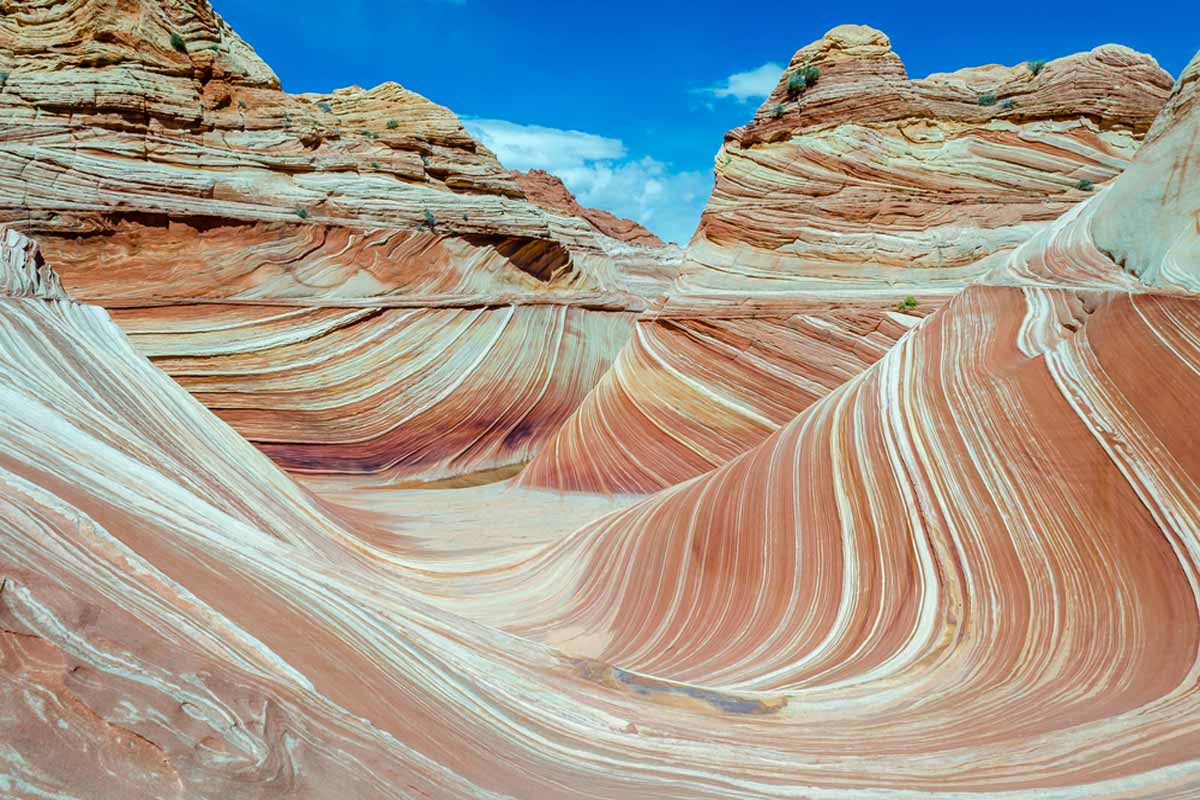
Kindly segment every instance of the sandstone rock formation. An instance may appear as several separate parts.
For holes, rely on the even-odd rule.
[[[640,322],[637,333],[598,388],[521,476],[526,485],[633,493],[663,488],[717,467],[758,441],[879,357],[911,326],[1019,245],[1119,173],[1142,140],[1171,88],[1171,78],[1149,57],[1112,44],[1036,67],[980,67],[911,81],[884,33],[848,24],[799,51],[750,124],[730,132],[716,160],[716,186],[667,302]],[[795,77],[814,67],[815,82],[801,90]]]
[[[169,170],[138,151],[116,172],[118,134],[144,113],[143,145],[188,95],[165,76],[178,48],[138,47],[141,35],[219,36],[231,53],[214,61],[271,94],[271,81],[204,5],[0,0],[0,30],[26,26],[0,53],[32,65],[48,42],[87,53],[66,94],[124,70],[158,95],[95,94],[104,121],[42,109],[0,137],[6,196],[5,212],[48,242],[46,259],[24,235],[0,226],[0,794],[17,798],[427,798],[971,800],[1174,800],[1200,795],[1200,238],[1200,54],[1183,73],[1155,121],[1101,131],[1092,142],[1142,144],[1120,174],[1046,219],[1015,189],[1017,216],[966,200],[920,211],[922,224],[958,226],[981,247],[978,260],[950,265],[916,244],[934,239],[896,225],[922,267],[851,260],[854,232],[830,209],[815,218],[845,236],[796,236],[794,248],[725,240],[707,217],[670,295],[652,303],[666,255],[600,237],[587,223],[510,196],[514,216],[558,227],[511,246],[358,218],[292,221],[184,211],[207,198],[187,195],[161,219],[145,217],[167,173],[235,181],[248,168],[222,141],[168,126]],[[589,488],[672,484],[646,497],[573,494],[522,480],[448,491],[399,487],[419,469],[464,480],[451,452],[503,471],[531,407],[562,420],[594,380],[600,384],[530,469]],[[874,32],[836,29],[814,51],[890,61]],[[1104,118],[1104,102],[1083,99],[1079,115],[1030,122],[1019,141]],[[500,262],[538,263],[559,245],[573,269],[530,284]],[[280,404],[284,447],[243,437],[270,404]],[[102,201],[34,200],[67,190],[89,168]],[[69,297],[72,286],[127,303],[111,311]],[[820,249],[846,258],[835,270],[803,267]],[[396,459],[364,468],[382,484],[366,490],[338,473]],[[150,264],[162,271],[163,295],[138,284]],[[753,272],[763,263],[778,292],[756,292]],[[330,436],[340,408],[355,405],[354,423]],[[502,202],[480,182],[463,203]],[[60,31],[90,24],[95,37],[67,38]],[[603,378],[601,362],[636,332]],[[889,286],[893,268],[922,274]],[[50,251],[69,264],[60,284]],[[303,435],[311,451],[283,449]],[[749,221],[757,199],[738,198]]]
[[[519,172],[514,176],[529,200],[549,210],[585,219],[598,231],[610,237],[631,243],[654,247],[665,246],[661,239],[634,221],[620,218],[604,210],[582,207],[559,178],[542,170],[534,169],[523,173]]]
[[[1197,533],[1200,529],[1200,431],[1191,413],[1200,362],[1200,297],[1194,291],[1200,242],[1200,108],[1194,105],[1200,58],[1195,59],[1129,172],[1026,245],[1004,256],[994,271],[916,327],[879,361],[737,460],[584,529],[537,567],[561,577],[567,564],[580,576],[575,591],[545,591],[543,603],[526,602],[524,635],[551,637],[560,629],[596,660],[688,684],[793,697],[805,725],[800,750],[818,750],[832,759],[798,770],[814,782],[847,778],[855,769],[882,770],[892,788],[916,790],[915,773],[938,772],[936,794],[1012,791],[1020,795],[1173,797],[1197,792],[1200,778],[1191,752],[1197,739]],[[976,735],[988,757],[965,758]],[[1154,747],[1141,747],[1149,730],[1156,730]],[[1030,747],[1042,766],[1030,769]]]
[[[680,282],[688,293],[718,300],[723,291],[766,293],[826,286],[934,288],[942,283],[957,287],[983,271],[984,257],[1011,248],[1089,194],[1080,181],[1098,186],[1121,172],[1171,90],[1172,79],[1148,56],[1112,44],[1049,62],[1042,67],[979,67],[910,81],[885,35],[865,26],[842,26],[797,52],[780,82],[749,125],[730,132],[717,159],[717,184],[689,253],[689,265]],[[789,100],[790,77],[807,66],[820,70],[814,84]]]
[[[203,0],[70,1],[9,4],[0,20],[0,114],[0,221],[37,238],[73,296],[112,308],[138,345],[212,409],[294,471],[364,473],[382,481],[433,479],[518,467],[554,431],[602,374],[631,330],[632,315],[661,293],[674,274],[679,252],[612,239],[586,218],[528,201],[519,182],[443,108],[395,84],[306,95],[284,94],[275,75]],[[397,335],[409,342],[402,351],[379,355]],[[486,402],[501,384],[507,375],[506,403]],[[612,220],[612,232],[643,239]]]
[[[483,523],[473,537],[435,543],[413,491],[377,490],[374,516],[308,494],[138,354],[101,309],[61,299],[0,296],[0,725],[0,781],[16,797],[541,797],[586,798],[950,797],[1181,798],[1200,792],[1198,661],[1200,650],[1200,433],[1192,414],[1200,360],[1200,295],[1189,288],[1200,231],[1180,223],[1200,212],[1198,57],[1130,170],[1028,243],[995,259],[992,272],[915,325],[881,358],[726,466],[534,544]],[[1111,207],[1133,197],[1151,200],[1133,210],[1146,232],[1166,232],[1168,243],[1133,240]],[[564,496],[517,489],[505,500],[532,518]],[[8,254],[33,250],[7,233]],[[31,272],[29,263],[6,257],[3,268]]]

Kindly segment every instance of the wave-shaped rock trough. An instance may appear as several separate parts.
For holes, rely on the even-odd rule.
[[[626,308],[631,344],[599,347],[616,366],[574,384],[579,411],[552,445],[551,474],[593,477],[656,494],[608,497],[504,483],[452,491],[356,485],[322,472],[298,482],[263,453],[197,398],[228,414],[236,396],[201,362],[188,392],[133,346],[180,371],[216,352],[246,370],[267,346],[289,355],[266,395],[281,403],[297,387],[286,365],[346,352],[381,379],[331,394],[331,407],[359,407],[367,427],[392,418],[368,412],[428,377],[416,405],[438,403],[439,370],[473,350],[382,367],[411,336],[374,348],[372,327],[403,323],[493,338],[496,357],[525,349],[508,338],[581,334],[588,309],[566,303],[471,309],[330,304],[173,302],[164,318],[142,297],[113,312],[68,298],[32,243],[14,231],[0,235],[0,790],[12,797],[699,798],[1184,798],[1200,794],[1200,432],[1193,411],[1200,372],[1198,58],[1188,67],[1126,172],[1017,245],[1001,247],[976,266],[984,277],[898,311],[891,289],[798,291],[781,306],[759,297],[715,314],[712,296],[677,291],[640,319]],[[639,460],[641,446],[612,450],[598,425],[635,416],[641,427],[701,456],[694,462]],[[98,3],[32,4],[42,23],[104,8]],[[504,369],[481,366],[479,380],[460,369],[463,385],[492,387]],[[504,421],[526,394],[514,387],[492,405]],[[552,372],[513,375],[530,391]],[[743,375],[764,385],[762,399],[738,387]],[[719,422],[703,440],[690,415]],[[568,449],[595,436],[595,452]],[[846,293],[842,307],[817,303]]]

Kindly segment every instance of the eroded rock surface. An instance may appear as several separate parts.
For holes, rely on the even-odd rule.
[[[397,488],[397,474],[366,490],[320,474],[299,482],[131,346],[157,342],[156,362],[208,352],[241,357],[312,340],[314,349],[242,368],[274,376],[283,399],[370,397],[373,381],[339,391],[287,385],[313,361],[362,353],[361,373],[430,375],[478,355],[484,388],[501,382],[506,331],[531,337],[539,359],[559,359],[537,336],[591,334],[589,318],[620,328],[637,310],[595,311],[574,301],[438,308],[360,304],[254,303],[224,294],[156,318],[148,299],[113,312],[69,298],[28,239],[0,227],[0,794],[21,798],[523,798],[689,800],[740,798],[1172,800],[1200,795],[1200,430],[1194,413],[1200,377],[1200,56],[1188,67],[1129,167],[1015,246],[1001,246],[967,271],[981,276],[966,288],[920,291],[916,308],[894,309],[896,290],[875,285],[789,290],[790,299],[679,288],[653,308],[571,424],[580,459],[602,464],[611,435],[652,438],[653,429],[603,427],[665,397],[679,412],[657,429],[715,461],[720,443],[700,445],[691,414],[734,430],[749,410],[768,421],[746,431],[741,452],[647,497],[599,497],[504,483],[451,491]],[[561,257],[512,233],[481,248],[553,276]],[[107,20],[104,3],[0,3],[0,10]],[[436,311],[468,346],[422,352],[421,322]],[[495,428],[465,407],[452,418],[484,444]],[[520,409],[529,397],[508,384],[487,400],[499,411]],[[787,416],[787,386],[809,386],[803,408]],[[444,385],[422,396],[429,409],[455,395]],[[673,480],[649,470],[615,480]],[[525,326],[519,313],[562,315]],[[347,346],[321,349],[320,339],[340,334]],[[95,40],[117,48],[122,27]],[[510,314],[498,331],[483,315]]]
[[[304,96],[283,93],[275,75],[203,0],[167,3],[154,0],[9,3],[0,21],[0,221],[35,237],[74,297],[115,309],[134,342],[224,418],[296,471],[364,474],[378,480],[426,480],[517,467],[558,427],[615,356],[636,312],[663,292],[677,270],[678,250],[644,247],[605,235],[604,229],[645,239],[612,219],[599,227],[575,212],[531,203],[514,175],[465,131],[453,112],[393,83]],[[491,403],[493,371],[523,376],[512,403]],[[377,357],[384,341],[403,332],[419,337],[404,359]],[[447,421],[474,406],[469,426]],[[413,443],[402,453],[391,448],[397,438]],[[489,352],[485,366],[470,347]],[[423,433],[436,417],[439,435]]]
[[[798,52],[749,125],[730,131],[716,159],[716,185],[667,301],[641,321],[636,335],[594,393],[522,475],[527,485],[632,493],[663,488],[724,464],[881,356],[904,332],[1009,253],[1121,173],[1145,136],[1173,85],[1150,57],[1113,44],[1039,65],[985,66],[911,81],[885,35],[865,26],[840,26]]]
[[[473,535],[423,505],[439,492],[377,491],[361,509],[310,494],[138,354],[101,308],[57,299],[0,296],[0,726],[0,779],[14,796],[125,797],[487,797],[762,798],[819,793],[820,797],[1179,798],[1200,792],[1200,702],[1195,679],[1200,641],[1200,432],[1192,420],[1200,347],[1200,302],[1173,258],[1193,251],[1200,234],[1172,222],[1196,214],[1197,110],[1173,115],[1128,173],[996,264],[994,271],[919,322],[879,359],[723,467],[632,504],[599,505],[561,493],[482,488]],[[1171,247],[1133,249],[1121,265],[1091,239],[1112,234],[1101,213],[1126,182],[1143,186],[1163,163],[1185,164],[1147,230],[1175,232]],[[597,519],[535,540],[486,519],[500,509],[521,519],[546,519],[566,500]]]

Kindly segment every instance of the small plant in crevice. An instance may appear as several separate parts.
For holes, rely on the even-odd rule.
[[[376,161],[371,161],[370,164],[371,168],[377,170],[381,169],[380,168],[380,163]]]
[[[1009,98],[1002,101],[1001,100],[1000,107],[1006,110],[1010,110],[1016,107],[1016,102],[1013,98]]]
[[[1082,179],[1077,182],[1076,188],[1080,190],[1086,192],[1091,192],[1094,188],[1094,183],[1090,180],[1086,179]]]
[[[788,99],[795,99],[801,95],[806,89],[806,85],[802,77],[797,73],[789,76],[786,87],[786,92]]]
[[[177,32],[173,32],[170,36],[170,44],[173,49],[181,53],[186,52],[187,48],[184,38]]]
[[[435,230],[437,223],[437,217],[431,209],[425,209],[424,214],[424,223],[429,229],[431,231]]]
[[[239,98],[237,102],[237,107],[241,110],[247,110],[248,106],[247,102],[243,99]]]
[[[423,166],[428,167],[431,162],[430,156],[425,153],[421,153],[420,158]]]
[[[389,119],[386,123],[386,127],[391,130],[397,129],[399,126],[399,121],[396,119]]]
[[[805,65],[789,76],[786,86],[786,92],[788,99],[796,99],[817,82],[820,76],[820,71],[818,67],[811,65]]]
[[[0,88],[3,88],[10,76],[10,73],[6,71],[0,71]]]
[[[327,102],[317,102],[317,107],[321,110],[327,113],[332,113],[332,109],[331,105]]]
[[[784,113],[784,104],[776,104],[772,111],[772,115],[774,119],[779,119],[783,117]]]
[[[906,297],[895,305],[896,310],[904,312],[911,311],[917,308],[918,302],[916,298],[910,295]]]
[[[1047,63],[1045,60],[1033,60],[1025,62],[1027,69],[1035,76],[1039,75],[1042,70],[1046,67]]]
[[[979,94],[976,99],[977,104],[981,106],[992,106],[997,103],[997,99],[994,93],[989,92],[985,93]]]
[[[293,213],[301,219],[306,220],[309,218],[310,214],[307,208],[299,207],[293,210]]]

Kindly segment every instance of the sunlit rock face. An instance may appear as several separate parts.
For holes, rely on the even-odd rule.
[[[986,275],[913,324],[887,352],[723,466],[645,498],[602,498],[509,486],[441,492],[375,488],[356,502],[314,480],[304,488],[141,355],[103,309],[67,300],[29,242],[0,229],[0,736],[0,785],[7,796],[88,798],[621,798],[671,800],[784,797],[1165,800],[1200,795],[1200,430],[1194,413],[1200,377],[1200,261],[1200,110],[1195,60],[1129,170],[1018,247],[996,255]]]
[[[429,480],[518,468],[569,414],[608,366],[632,330],[632,316],[664,291],[677,270],[678,249],[641,246],[631,227],[595,225],[589,210],[531,203],[518,180],[465,131],[453,113],[394,83],[317,94],[287,95],[273,73],[203,0],[180,2],[72,0],[9,4],[0,20],[0,222],[35,237],[74,297],[113,308],[135,345],[290,470],[364,475],[379,481]],[[505,403],[489,402],[497,375],[514,374]],[[403,356],[378,354],[397,335],[410,336]]]
[[[612,371],[521,477],[529,485],[612,492],[642,492],[662,488],[722,465],[884,354],[902,333],[1080,201],[1087,199],[1125,168],[1170,92],[1172,79],[1148,56],[1112,44],[1043,64],[977,67],[911,81],[884,33],[864,26],[840,26],[798,52],[749,125],[730,131],[716,159],[716,186],[667,300],[644,318]]]

